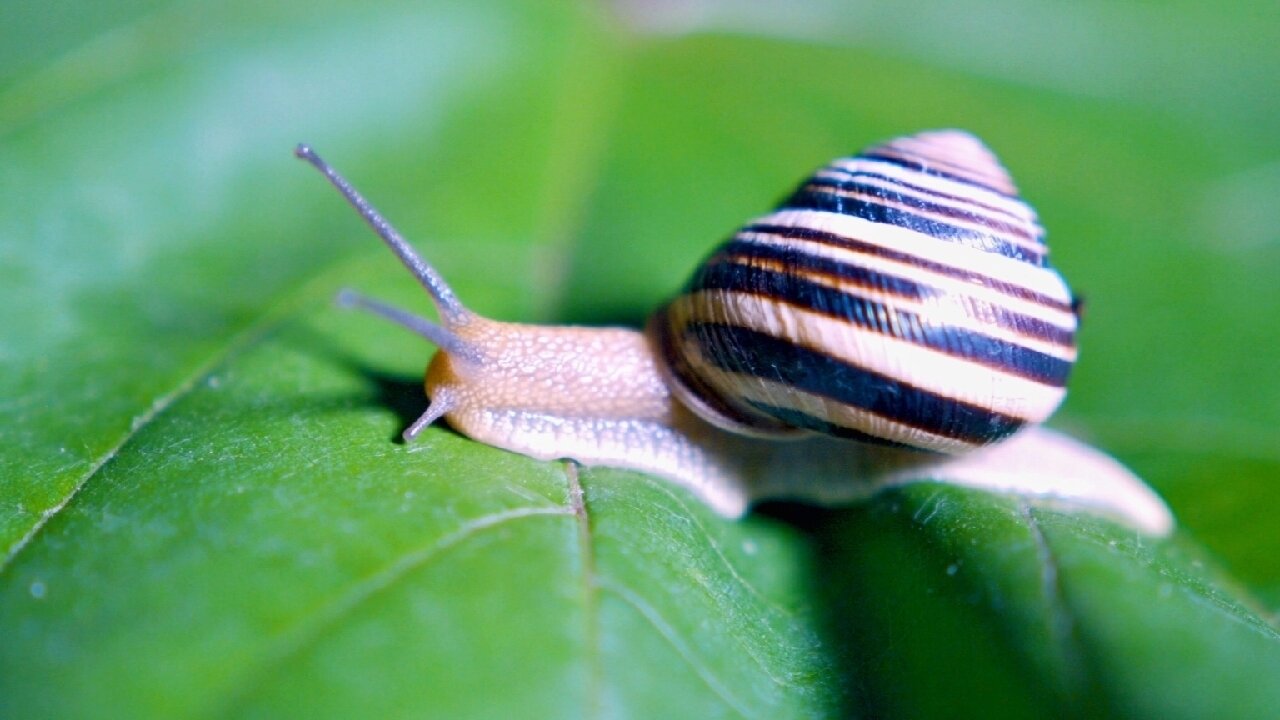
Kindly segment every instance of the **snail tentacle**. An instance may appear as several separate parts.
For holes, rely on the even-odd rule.
[[[461,302],[439,272],[414,251],[394,227],[335,169],[326,162],[308,144],[298,144],[295,149],[295,156],[317,168],[357,211],[374,231],[414,275],[431,297],[446,325],[451,326],[465,324],[472,314]]]
[[[359,309],[379,316],[411,331],[423,337],[442,350],[460,359],[472,362],[483,362],[480,350],[464,340],[457,334],[439,324],[417,315],[384,303],[350,289],[344,288],[335,297],[335,302],[341,307],[349,309]]]
[[[402,434],[403,441],[409,442],[413,440],[424,430],[436,421],[447,414],[456,404],[455,400],[451,392],[445,388],[441,388],[432,393],[428,407]]]

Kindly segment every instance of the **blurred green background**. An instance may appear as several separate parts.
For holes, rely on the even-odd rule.
[[[686,2],[112,2],[8,0],[0,11],[0,715],[7,717],[326,715],[740,717],[965,715],[1257,716],[1280,702],[1280,562],[1273,516],[1280,496],[1280,92],[1280,11],[1273,2]],[[1000,155],[1047,228],[1055,262],[1088,303],[1080,364],[1057,424],[1129,463],[1169,501],[1181,525],[1173,541],[1154,542],[1101,522],[956,490],[920,485],[843,512],[777,508],[735,524],[715,518],[682,492],[633,473],[582,471],[586,513],[575,513],[565,469],[476,446],[440,427],[409,449],[391,440],[423,406],[418,379],[430,349],[391,328],[332,310],[332,292],[350,284],[412,309],[425,306],[413,282],[290,150],[307,140],[350,176],[483,314],[513,320],[637,324],[726,233],[769,207],[814,167],[879,139],[939,126],[973,130]]]

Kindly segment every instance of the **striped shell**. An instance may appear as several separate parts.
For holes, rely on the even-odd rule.
[[[1060,404],[1075,356],[1077,319],[1070,290],[1047,260],[1048,249],[1033,209],[1020,199],[1007,172],[981,140],[960,131],[936,131],[900,138],[833,162],[812,175],[774,212],[747,225],[716,250],[696,272],[681,295],[657,313],[651,325],[676,394],[706,420],[733,431],[769,435],[808,431],[946,453],[962,452],[1000,440],[1026,424],[1044,421]]]

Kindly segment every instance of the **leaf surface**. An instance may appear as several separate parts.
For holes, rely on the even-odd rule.
[[[8,717],[228,716],[643,717],[1005,716],[1257,717],[1280,705],[1280,563],[1271,511],[1280,501],[1280,366],[1280,299],[1274,189],[1280,188],[1280,143],[1262,125],[1276,99],[1262,90],[1280,67],[1258,4],[1206,15],[1192,3],[1165,11],[1141,43],[1088,56],[1099,69],[1073,67],[1069,49],[1117,30],[1038,3],[1011,3],[1008,12],[1051,20],[1031,38],[996,28],[1004,44],[935,34],[949,19],[933,6],[916,8],[914,25],[872,2],[860,18],[814,1],[789,21],[724,2],[680,27],[659,4],[577,5],[509,1],[347,4],[282,2],[67,4],[55,24],[46,4],[16,3],[0,37],[0,307],[0,715]],[[422,292],[315,175],[288,156],[295,142],[309,141],[359,185],[482,314],[508,319],[637,324],[714,244],[827,159],[894,134],[947,125],[973,129],[999,152],[1048,227],[1056,263],[1088,299],[1082,360],[1058,424],[1118,454],[1170,500],[1181,529],[1168,541],[1004,497],[926,483],[886,493],[862,507],[826,511],[772,504],[738,522],[720,519],[682,490],[636,473],[526,460],[433,427],[411,446],[394,438],[424,408],[420,372],[431,350],[413,337],[329,306],[338,287],[358,287],[405,308],[425,308]],[[1142,24],[1146,8],[1118,5],[1119,21]],[[1176,56],[1185,71],[1142,82]],[[971,19],[992,11],[962,2]]]

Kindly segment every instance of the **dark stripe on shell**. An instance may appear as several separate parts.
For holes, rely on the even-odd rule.
[[[942,222],[902,209],[832,193],[810,189],[811,185],[807,182],[777,209],[782,210],[812,210],[836,213],[900,227],[935,238],[954,242],[972,248],[1026,262],[1040,268],[1045,265],[1044,254],[1013,242],[1003,240],[987,232],[965,228]]]
[[[887,147],[882,149],[872,149],[858,154],[855,158],[864,158],[883,162],[922,173],[930,176],[943,178],[974,187],[978,187],[1005,197],[1017,198],[1016,194],[1011,194],[987,182],[983,182],[978,179],[944,171],[926,163],[918,156],[914,154],[895,154],[902,151]]]
[[[934,202],[876,185],[864,183],[851,179],[812,178],[804,189],[815,192],[831,191],[856,195],[864,197],[846,197],[847,201],[875,204],[877,200],[886,203],[905,205],[911,210],[949,220],[965,221],[982,226],[996,233],[1007,235],[1031,243],[1042,244],[1038,227],[1031,225],[1024,220],[1011,222],[979,212],[980,208],[971,202],[962,207]]]
[[[649,336],[657,340],[659,356],[663,358],[668,378],[680,386],[691,396],[702,404],[702,410],[715,414],[723,424],[738,425],[772,433],[784,433],[793,429],[771,415],[755,412],[753,408],[745,407],[735,398],[722,396],[717,390],[703,380],[689,364],[686,357],[678,345],[680,328],[674,328],[665,305],[650,319]]]
[[[1011,222],[1030,223],[1036,228],[1037,238],[1044,233],[1037,222],[1035,212],[1020,198],[1005,198],[1015,202],[1024,214],[1020,214],[994,204],[982,202],[971,197],[941,192],[937,189],[909,182],[899,178],[863,168],[864,164],[860,162],[855,169],[834,165],[823,167],[822,172],[837,174],[850,181],[863,180],[873,180],[899,187],[906,191],[942,200],[980,208],[983,212],[1002,216]],[[867,161],[866,166],[876,161]],[[861,157],[854,160],[863,161]]]
[[[962,303],[966,314],[987,325],[994,325],[1013,332],[1069,348],[1074,347],[1074,331],[970,296],[938,288],[862,266],[807,253],[801,250],[781,248],[746,240],[731,240],[722,247],[717,257],[727,256],[731,261],[743,264],[758,265],[753,259],[772,261],[786,268],[829,277],[833,280],[863,290],[917,300],[926,300],[934,298],[955,298],[955,302]]]
[[[937,454],[938,451],[884,438],[855,429],[836,424],[796,409],[783,407],[748,400],[749,405],[767,415],[785,422],[789,426],[813,431],[834,437],[844,438],[877,445]]]
[[[1072,312],[1071,303],[1039,293],[1021,286],[1008,283],[984,274],[925,259],[912,254],[891,249],[856,238],[811,228],[761,223],[754,223],[744,228],[740,233],[757,233],[775,236],[782,239],[804,240],[833,246],[906,264],[949,277],[975,283],[1010,296],[1065,312]]]
[[[703,359],[724,371],[762,378],[874,414],[903,425],[975,445],[989,443],[1012,434],[1025,424],[1024,420],[994,410],[934,394],[901,380],[885,376],[814,350],[750,329],[723,324],[697,322],[685,327],[685,338],[697,344]]]
[[[686,291],[723,290],[757,296],[768,302],[782,302],[816,312],[876,332],[1004,372],[1055,387],[1064,387],[1073,363],[1026,347],[967,329],[929,321],[916,313],[894,308],[886,304],[847,293],[780,272],[725,262],[709,262],[700,267]]]

